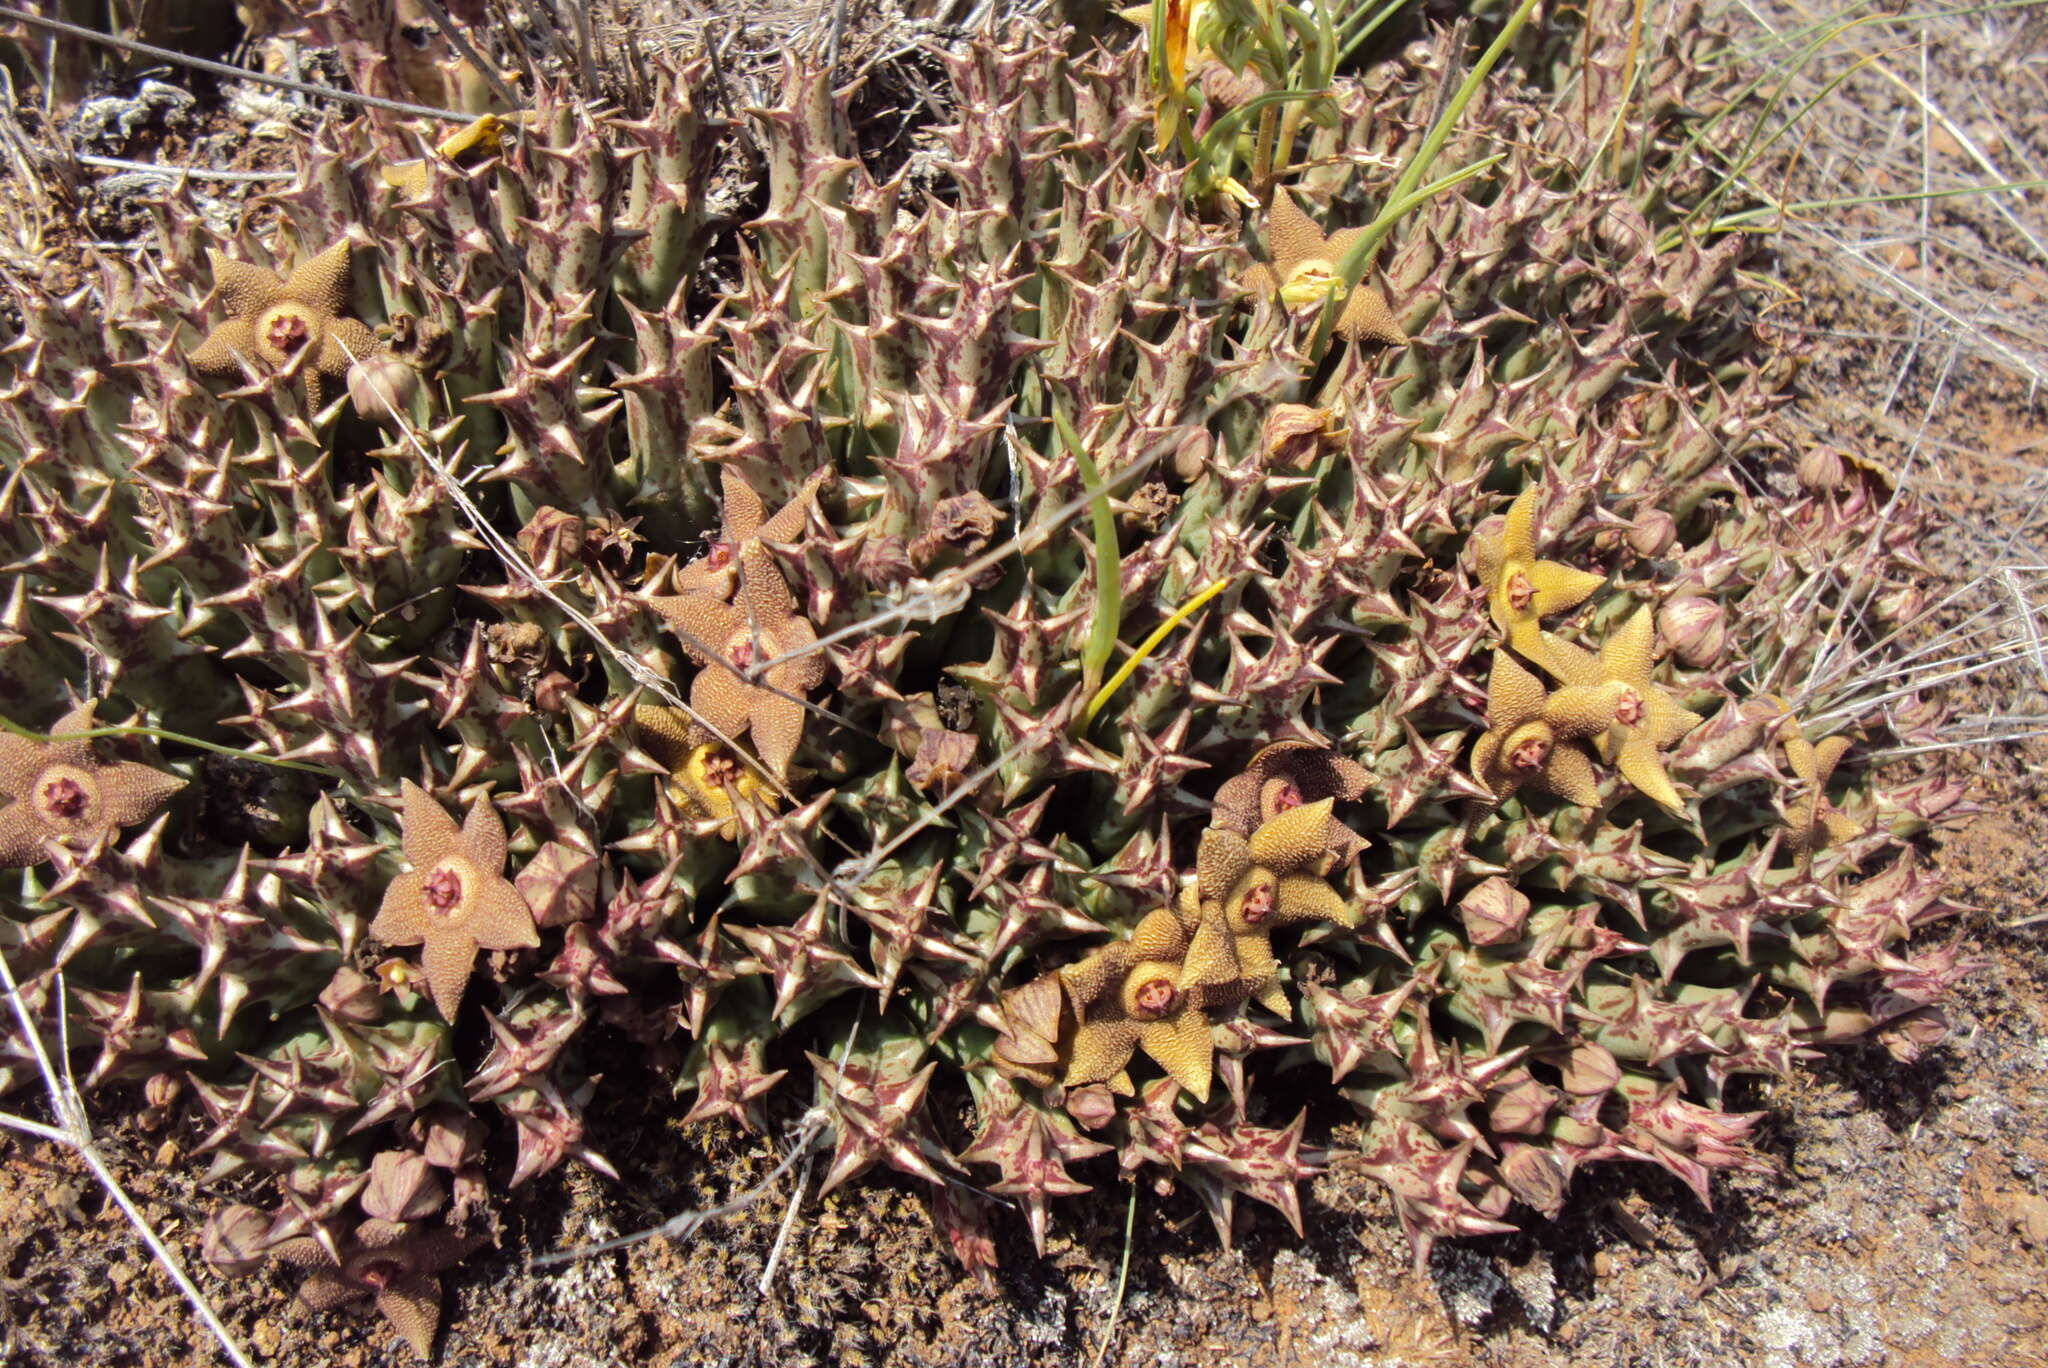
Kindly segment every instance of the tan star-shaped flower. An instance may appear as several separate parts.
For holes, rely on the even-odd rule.
[[[1495,650],[1489,685],[1488,730],[1475,744],[1472,766],[1474,777],[1500,801],[1527,784],[1579,805],[1594,806],[1599,801],[1591,757],[1570,741],[1607,731],[1614,723],[1616,691],[1611,687],[1567,686],[1547,695],[1540,681],[1504,650]]]
[[[719,838],[729,841],[737,839],[739,826],[736,808],[738,801],[772,808],[777,796],[755,773],[718,742],[692,742],[694,724],[682,710],[656,705],[641,705],[635,709],[635,724],[645,749],[671,771],[667,794],[686,816],[700,820],[719,820]]]
[[[1303,212],[1285,189],[1275,189],[1262,238],[1273,264],[1255,264],[1244,277],[1247,287],[1267,293],[1277,292],[1289,309],[1323,301],[1337,282],[1337,264],[1364,229],[1354,228],[1327,235]],[[1363,279],[1351,293],[1333,329],[1337,336],[1356,342],[1372,340],[1392,345],[1404,344],[1408,337],[1395,320],[1383,295]]]
[[[504,824],[486,797],[475,800],[461,829],[428,792],[407,779],[402,785],[402,846],[411,869],[395,877],[369,930],[383,944],[395,946],[423,944],[422,961],[432,999],[446,1020],[454,1021],[479,949],[534,948],[540,942],[529,905],[502,873],[508,848]]]
[[[332,1310],[367,1297],[374,1297],[376,1308],[423,1359],[431,1358],[432,1343],[440,1319],[442,1291],[438,1275],[484,1242],[480,1238],[462,1235],[443,1226],[424,1230],[408,1223],[374,1219],[364,1221],[340,1246],[340,1264],[318,1239],[306,1236],[283,1241],[270,1252],[283,1263],[310,1270],[297,1293],[306,1305],[318,1311]]]
[[[55,839],[88,843],[156,815],[186,780],[135,762],[101,760],[81,734],[94,729],[95,701],[77,706],[51,726],[47,742],[0,731],[0,794],[14,800],[0,811],[0,869],[39,863],[46,840]]]
[[[1593,738],[1602,760],[1613,764],[1639,792],[1676,811],[1683,804],[1662,764],[1659,752],[1677,742],[1703,720],[1652,682],[1650,672],[1654,662],[1655,626],[1651,610],[1646,604],[1608,636],[1597,656],[1547,633],[1542,634],[1545,664],[1566,685],[1614,688],[1614,724]]]
[[[1603,576],[1535,558],[1534,527],[1537,493],[1534,486],[1524,489],[1511,504],[1499,536],[1475,538],[1477,564],[1493,620],[1512,648],[1531,660],[1543,663],[1540,619],[1581,604],[1603,581]]]
[[[708,726],[693,733],[698,740],[711,739],[710,728],[734,740],[749,731],[760,760],[779,779],[786,779],[789,763],[801,739],[805,710],[799,699],[825,680],[824,660],[816,651],[795,656],[767,669],[764,688],[747,682],[742,672],[759,660],[771,659],[815,645],[816,630],[796,612],[796,602],[764,540],[787,540],[801,529],[805,502],[822,477],[815,475],[795,501],[765,521],[760,497],[729,466],[725,470],[725,540],[714,545],[710,554],[676,572],[682,594],[650,597],[649,604],[667,621],[700,669],[691,684],[690,704]]]
[[[245,362],[278,372],[296,365],[312,409],[322,408],[326,381],[343,381],[352,360],[370,356],[376,344],[372,330],[360,321],[340,315],[350,301],[352,273],[350,246],[344,239],[304,262],[283,279],[268,269],[230,259],[217,250],[209,251],[217,289],[232,316],[212,331],[188,358],[201,374],[230,377],[243,376]]]
[[[1213,1075],[1213,1045],[1209,1022],[1196,996],[1181,985],[1182,966],[1174,962],[1145,960],[1133,964],[1121,975],[1113,991],[1098,1002],[1075,1032],[1063,1082],[1068,1088],[1098,1082],[1122,1082],[1121,1092],[1130,1089],[1124,1070],[1133,1053],[1141,1049],[1199,1102],[1207,1102]]]
[[[1847,843],[1863,833],[1864,827],[1835,808],[1825,795],[1832,774],[1850,746],[1850,739],[1844,735],[1831,736],[1816,744],[1807,742],[1795,722],[1787,720],[1782,738],[1788,762],[1809,792],[1787,811],[1788,847],[1803,854],[1816,854],[1825,849]]]
[[[1084,959],[1056,970],[1078,1019],[1086,1016],[1087,1010],[1116,987],[1134,964],[1146,961],[1179,963],[1188,945],[1191,928],[1170,908],[1157,908],[1148,913],[1125,940],[1111,943]]]
[[[1198,854],[1199,921],[1185,957],[1185,983],[1209,1004],[1251,996],[1279,1016],[1291,1016],[1292,1008],[1281,989],[1270,936],[1274,927],[1318,919],[1355,927],[1361,916],[1322,876],[1333,860],[1328,833],[1334,799],[1326,798],[1281,810],[1247,838],[1224,827],[1212,827],[1204,832]]]

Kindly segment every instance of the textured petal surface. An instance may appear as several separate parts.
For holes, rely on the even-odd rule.
[[[349,243],[345,239],[335,243],[317,255],[301,263],[282,284],[281,296],[304,304],[329,317],[344,311],[349,305],[352,280],[352,263]]]
[[[764,519],[764,505],[759,495],[734,466],[722,466],[720,475],[723,498],[722,522],[724,538],[737,545],[755,536]]]
[[[647,602],[666,622],[692,660],[702,666],[721,653],[726,642],[746,624],[737,608],[707,595],[683,594],[651,597]]]
[[[368,326],[353,318],[336,318],[327,321],[322,331],[320,349],[311,364],[326,376],[341,378],[353,362],[372,355],[376,348],[375,335]]]
[[[253,325],[247,320],[237,317],[224,322],[212,331],[186,358],[193,368],[203,375],[240,378],[249,370],[262,371]]]
[[[537,947],[539,939],[530,908],[512,884],[500,877],[484,881],[476,892],[475,903],[464,925],[465,932],[482,948],[500,950]]]
[[[34,778],[47,763],[45,743],[0,731],[0,795],[19,797],[27,793]]]
[[[113,826],[133,825],[156,815],[176,792],[184,788],[187,782],[182,777],[133,762],[121,761],[102,767],[96,772],[106,819]]]
[[[285,285],[272,271],[252,264],[231,259],[217,250],[208,249],[216,290],[227,310],[238,319],[249,318],[285,298]]]
[[[1233,831],[1212,826],[1203,832],[1199,845],[1197,882],[1202,900],[1208,902],[1220,902],[1251,867],[1252,859],[1247,840]]]
[[[1615,763],[1622,776],[1641,793],[1666,807],[1675,811],[1682,809],[1683,803],[1662,764],[1652,735],[1637,729],[1615,751]]]
[[[1279,814],[1255,831],[1249,841],[1249,852],[1255,865],[1283,874],[1295,873],[1308,869],[1320,862],[1328,852],[1327,833],[1335,801],[1327,798],[1298,806]]]
[[[778,688],[793,694],[805,694],[824,682],[826,669],[823,653],[810,650],[770,668],[764,677]],[[815,646],[817,638],[814,629],[802,618],[792,617],[770,634],[764,635],[764,642],[776,657]]]
[[[40,862],[45,829],[42,824],[34,819],[27,804],[22,802],[13,802],[0,809],[0,868],[17,868]]]
[[[1490,730],[1503,735],[1542,714],[1545,693],[1539,680],[1508,653],[1498,650],[1494,653],[1488,688],[1488,721]]]
[[[401,833],[403,853],[415,869],[422,872],[462,850],[461,832],[454,820],[431,794],[407,778],[402,781]]]
[[[427,933],[427,918],[423,904],[424,869],[415,869],[398,874],[387,888],[379,910],[369,929],[374,938],[389,946],[408,946],[421,943]]]
[[[1323,257],[1327,249],[1325,237],[1321,230],[1301,209],[1287,190],[1276,188],[1265,224],[1265,244],[1279,276],[1284,278],[1303,261]]]
[[[472,802],[461,831],[462,851],[484,877],[493,878],[502,873],[507,851],[507,833],[502,819],[488,797],[480,796]]]
[[[1148,1023],[1142,1027],[1140,1039],[1144,1049],[1173,1079],[1199,1103],[1207,1102],[1213,1077],[1213,1045],[1208,1021],[1200,1009],[1188,1009],[1160,1021]]]
[[[1062,1080],[1066,1086],[1105,1081],[1123,1070],[1137,1046],[1139,1030],[1137,1024],[1120,1017],[1084,1023],[1075,1033],[1072,1054]]]
[[[1559,797],[1583,806],[1596,806],[1598,802],[1596,775],[1590,758],[1576,746],[1561,743],[1553,748],[1541,772],[1546,786]]]
[[[435,928],[448,933],[426,936],[422,953],[422,966],[435,1007],[447,1021],[454,1022],[473,967],[478,947],[470,937],[450,928]]]
[[[1276,920],[1283,924],[1312,920],[1325,920],[1347,926],[1355,926],[1359,920],[1359,913],[1339,892],[1323,879],[1304,876],[1287,876],[1279,881],[1276,893]]]
[[[438,1279],[430,1275],[418,1274],[395,1279],[377,1294],[375,1306],[422,1359],[429,1358],[440,1315],[441,1291]]]
[[[806,710],[798,701],[761,689],[753,689],[749,719],[756,751],[764,766],[779,779],[786,780],[790,761],[802,739]]]
[[[1406,344],[1407,336],[1396,320],[1385,297],[1369,283],[1361,281],[1353,290],[1333,330],[1338,336],[1354,342],[1375,341],[1391,345]]]
[[[755,695],[760,692],[743,682],[729,665],[715,662],[700,669],[693,680],[690,695],[691,706],[708,728],[723,735],[715,738],[723,741],[736,739],[747,729]]]
[[[773,555],[760,543],[754,542],[741,547],[738,559],[740,569],[738,594],[735,601],[743,616],[743,621],[763,637],[771,636],[794,616],[795,601]]]

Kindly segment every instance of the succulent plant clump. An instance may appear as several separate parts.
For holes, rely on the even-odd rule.
[[[1857,465],[1823,489],[1755,478],[1788,462],[1771,428],[1799,366],[1754,327],[1739,234],[1657,250],[1689,188],[1672,147],[1718,92],[1699,81],[1697,21],[1631,86],[1624,5],[1601,2],[1518,45],[1524,80],[1587,83],[1567,101],[1488,81],[1441,154],[1483,168],[1402,218],[1320,360],[1309,352],[1341,245],[1427,131],[1446,53],[1425,43],[1339,78],[1265,210],[1195,196],[1155,142],[1143,53],[1086,50],[1032,25],[945,54],[944,108],[907,166],[860,145],[828,72],[792,56],[774,104],[720,117],[708,63],[648,53],[645,110],[629,118],[538,88],[526,115],[420,161],[420,138],[385,113],[322,126],[292,183],[222,242],[179,189],[155,205],[157,249],[143,264],[104,254],[86,299],[56,299],[15,273],[0,372],[0,715],[51,740],[0,739],[0,864],[14,866],[0,937],[32,1012],[95,1052],[92,1081],[179,1079],[221,1208],[208,1235],[219,1264],[300,1268],[312,1306],[369,1300],[424,1352],[439,1320],[438,1274],[490,1240],[514,1190],[568,1161],[613,1175],[590,1117],[630,1054],[695,1124],[777,1125],[819,1108],[832,1188],[879,1166],[929,1188],[943,1229],[1013,1197],[1042,1249],[1063,1198],[1127,1180],[1193,1196],[1228,1242],[1245,1196],[1302,1225],[1301,1183],[1339,1149],[1386,1186],[1415,1247],[1561,1213],[1590,1162],[1657,1164],[1709,1199],[1715,1171],[1763,1169],[1740,1078],[1783,1076],[1817,1048],[1872,1038],[1908,1058],[1942,1035],[1941,999],[1970,961],[1920,933],[1954,910],[1908,843],[1962,797],[1949,780],[1881,783],[1869,750],[1938,725],[1934,699],[1802,717],[1787,701],[1834,633],[1890,630],[1840,608],[1917,580],[1916,511]],[[97,709],[174,738],[118,761],[67,740]],[[740,222],[711,206],[739,121],[762,164]],[[367,61],[354,5],[305,20],[347,63]],[[32,1076],[24,1043],[6,1035],[0,1083]],[[1665,194],[1637,196],[1638,169],[1669,172]]]

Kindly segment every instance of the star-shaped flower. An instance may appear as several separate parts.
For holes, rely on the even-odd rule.
[[[1211,1002],[1253,997],[1281,1017],[1293,1012],[1278,982],[1278,965],[1271,947],[1273,927],[1323,919],[1347,926],[1357,925],[1361,915],[1322,876],[1333,858],[1328,836],[1334,799],[1325,798],[1281,810],[1246,838],[1227,828],[1213,827],[1204,832],[1198,854],[1200,918],[1185,959],[1187,984]]]
[[[371,356],[376,344],[371,328],[356,319],[340,316],[350,300],[352,272],[349,243],[344,239],[302,263],[287,278],[210,250],[216,285],[232,317],[213,330],[189,356],[192,366],[205,375],[241,377],[245,362],[278,372],[296,364],[312,409],[321,409],[327,380],[342,381],[352,360]]]
[[[74,708],[51,727],[48,742],[0,732],[0,794],[15,800],[0,810],[0,868],[24,866],[40,862],[46,839],[59,839],[87,843],[154,816],[185,783],[183,779],[134,762],[101,760],[81,734],[94,729],[95,702],[89,701]]]
[[[796,610],[796,603],[764,541],[786,541],[801,529],[805,505],[822,476],[814,477],[792,503],[767,520],[759,497],[731,467],[724,468],[724,538],[705,556],[676,572],[681,594],[650,597],[649,604],[664,618],[700,669],[691,684],[690,704],[707,725],[691,732],[701,742],[713,728],[732,740],[749,731],[763,764],[781,780],[802,737],[805,710],[799,698],[825,680],[824,660],[814,651],[785,660],[764,672],[765,688],[748,682],[743,673],[757,661],[782,656],[815,645],[816,631]]]
[[[1636,789],[1671,810],[1683,807],[1658,754],[1679,740],[1703,721],[1651,681],[1656,632],[1651,610],[1646,604],[1607,638],[1597,656],[1547,633],[1542,634],[1544,664],[1567,686],[1611,687],[1614,698],[1614,724],[1593,738],[1601,759],[1614,765]]]
[[[1539,620],[1581,604],[1603,581],[1603,576],[1535,558],[1534,527],[1537,492],[1534,486],[1524,489],[1511,504],[1499,536],[1475,538],[1478,567],[1493,620],[1512,648],[1529,659],[1543,663],[1543,641]]]
[[[644,748],[670,771],[667,794],[685,816],[699,820],[719,820],[718,837],[729,842],[738,839],[738,803],[772,806],[777,796],[758,775],[718,742],[693,742],[694,723],[681,710],[657,705],[641,705],[635,709],[635,724]]]
[[[1275,189],[1262,236],[1273,264],[1254,264],[1244,279],[1249,288],[1279,295],[1289,309],[1322,302],[1338,281],[1337,266],[1350,246],[1364,230],[1357,227],[1326,235],[1299,207],[1285,189]],[[1372,340],[1392,345],[1403,345],[1408,338],[1394,318],[1384,296],[1363,280],[1352,291],[1333,329],[1337,336],[1356,342]]]
[[[1080,961],[1056,971],[1077,1018],[1085,1017],[1088,1009],[1113,990],[1134,965],[1141,962],[1179,962],[1188,946],[1191,928],[1170,908],[1158,908],[1146,914],[1126,940],[1113,942]]]
[[[1614,723],[1615,691],[1608,687],[1567,686],[1547,695],[1540,681],[1504,650],[1495,650],[1489,684],[1488,731],[1476,742],[1472,766],[1474,777],[1500,801],[1527,784],[1577,804],[1593,807],[1598,800],[1591,757],[1570,741],[1607,731]]]
[[[1132,1054],[1141,1048],[1200,1103],[1207,1101],[1213,1076],[1213,1045],[1209,1022],[1195,994],[1182,986],[1182,965],[1167,961],[1143,960],[1129,966],[1110,993],[1097,1003],[1074,1034],[1071,1053],[1062,1082],[1069,1087],[1120,1079]],[[1123,1076],[1121,1091],[1129,1092],[1128,1078]]]
[[[1846,735],[1831,736],[1817,744],[1807,742],[1796,725],[1788,720],[1782,737],[1788,762],[1810,792],[1787,812],[1788,848],[1808,855],[1854,840],[1865,828],[1836,809],[1825,795],[1833,772],[1851,744]]]
[[[441,1226],[424,1230],[407,1223],[372,1218],[363,1222],[340,1246],[340,1264],[320,1241],[309,1235],[283,1241],[271,1251],[278,1260],[310,1271],[297,1292],[303,1303],[316,1310],[328,1311],[367,1297],[374,1297],[376,1308],[423,1359],[431,1358],[432,1344],[440,1317],[442,1292],[438,1275],[484,1242]]]
[[[1371,775],[1360,765],[1324,745],[1304,740],[1285,740],[1268,745],[1255,755],[1242,773],[1222,784],[1215,797],[1211,823],[1246,837],[1283,812],[1327,798],[1343,801],[1357,800],[1368,788]],[[1343,861],[1364,848],[1366,842],[1333,816],[1327,833],[1329,848]]]
[[[486,797],[475,800],[461,829],[426,791],[407,779],[402,786],[402,845],[411,869],[392,880],[369,932],[388,946],[424,945],[422,960],[431,996],[445,1020],[454,1021],[479,949],[536,948],[540,941],[529,906],[502,873],[508,847],[504,824]]]

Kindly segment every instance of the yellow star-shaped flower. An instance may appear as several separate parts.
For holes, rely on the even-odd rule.
[[[754,772],[718,742],[694,742],[695,727],[689,717],[679,709],[656,705],[639,705],[633,717],[641,742],[651,755],[669,769],[668,796],[686,816],[699,820],[719,820],[718,837],[729,842],[738,839],[737,803],[743,802],[773,808],[778,795]]]
[[[1100,1001],[1074,1033],[1071,1056],[1062,1080],[1067,1087],[1103,1082],[1129,1084],[1122,1076],[1131,1057],[1140,1048],[1199,1102],[1207,1101],[1213,1076],[1213,1044],[1210,1025],[1197,996],[1182,986],[1182,965],[1170,962],[1145,960],[1131,965],[1118,982],[1114,994]]]
[[[1500,801],[1527,784],[1584,807],[1598,805],[1597,784],[1590,757],[1571,741],[1607,731],[1613,724],[1617,690],[1612,687],[1569,686],[1547,694],[1539,680],[1506,651],[1495,650],[1489,683],[1488,730],[1476,743],[1472,763],[1473,776]]]
[[[1658,753],[1678,741],[1702,721],[1700,716],[1684,708],[1651,681],[1656,629],[1649,606],[1641,607],[1602,644],[1598,657],[1548,633],[1541,634],[1544,664],[1566,685],[1614,689],[1614,723],[1594,737],[1595,750],[1641,793],[1676,811],[1683,806]]]
[[[1534,529],[1537,493],[1533,486],[1522,491],[1509,507],[1501,533],[1496,537],[1478,537],[1475,542],[1480,579],[1486,590],[1492,619],[1515,652],[1543,664],[1541,619],[1581,604],[1603,581],[1603,576],[1535,558]]]

